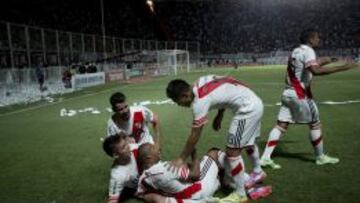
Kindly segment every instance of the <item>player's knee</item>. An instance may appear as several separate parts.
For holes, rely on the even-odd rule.
[[[218,160],[218,156],[220,149],[218,148],[212,147],[214,148],[209,149],[207,153],[207,157],[208,156],[214,160]]]
[[[318,122],[310,123],[309,126],[310,130],[316,130],[321,129],[321,122],[320,121],[316,121]]]
[[[276,126],[274,126],[282,132],[282,133],[286,132],[286,131],[288,128],[289,123],[285,122],[278,121]]]
[[[225,152],[227,157],[236,157],[240,156],[241,152],[241,148],[231,148],[227,147]]]

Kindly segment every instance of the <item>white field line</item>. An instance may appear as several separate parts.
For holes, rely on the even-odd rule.
[[[112,88],[104,90],[97,92],[87,94],[83,95],[76,96],[71,98],[60,100],[62,101],[58,101],[51,103],[47,103],[32,107],[22,109],[14,111],[1,114],[0,113],[0,117],[2,117],[15,114],[21,113],[38,109],[49,106],[55,105],[61,103],[79,99],[88,97],[100,94],[111,91],[114,89],[116,89],[120,87],[115,87],[113,88]],[[123,87],[126,88],[133,85],[134,84],[130,84],[125,86]]]
[[[97,92],[91,93],[89,94],[81,95],[74,97],[51,103],[47,103],[32,107],[22,109],[14,111],[1,114],[0,113],[0,117],[2,117],[6,116],[20,113],[34,110],[45,107],[50,106],[64,102],[75,100],[92,96],[100,94],[111,91],[114,89],[116,89],[119,87],[116,87],[112,88],[104,90]],[[316,83],[337,83],[356,82],[360,82],[360,80],[332,80],[327,81],[321,81]],[[281,82],[255,82],[251,84],[258,85],[281,85],[285,83]],[[150,89],[157,89],[153,87],[151,88],[137,87],[138,90],[145,89],[143,90]],[[124,87],[124,88],[128,88],[137,84],[130,84],[125,86]]]

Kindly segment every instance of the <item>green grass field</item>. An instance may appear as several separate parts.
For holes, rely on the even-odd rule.
[[[103,86],[91,88],[75,93],[59,96],[62,99],[54,103],[41,102],[25,106],[20,105],[0,108],[0,202],[9,203],[29,203],[36,202],[47,203],[75,202],[79,203],[104,202],[106,197],[111,161],[102,151],[100,138],[104,136],[107,120],[111,114],[105,110],[109,106],[108,99],[114,91],[123,91],[128,97],[129,103],[147,100],[166,100],[165,91],[166,84],[174,77],[163,77],[141,84],[124,84],[114,83]],[[329,154],[340,157],[340,163],[332,166],[315,166],[312,146],[308,139],[308,128],[304,126],[292,126],[281,140],[274,154],[274,159],[282,165],[282,170],[267,170],[268,176],[265,183],[273,186],[273,194],[268,198],[257,201],[260,202],[287,203],[308,202],[337,202],[360,202],[360,136],[359,118],[360,114],[360,102],[346,105],[318,105],[321,115],[326,150]],[[211,69],[178,76],[192,82],[202,75],[213,73],[221,75],[229,74],[247,83],[262,99],[265,104],[274,104],[279,101],[283,86],[285,71],[283,67],[268,67],[256,67],[235,69]],[[162,133],[162,156],[165,161],[177,156],[184,144],[191,125],[191,110],[167,104],[165,105],[150,105],[149,108],[159,115]],[[316,101],[343,101],[360,99],[360,69],[314,79],[314,93]],[[205,128],[201,139],[197,146],[200,155],[209,148],[214,146],[223,147],[225,143],[225,137],[231,116],[227,111],[221,132],[214,132],[209,124]],[[268,135],[275,123],[279,106],[266,106],[262,126],[262,136],[258,142],[262,152]],[[60,117],[60,108],[83,109],[87,107],[97,107],[102,114],[81,113],[71,117]],[[224,196],[227,191],[219,191],[216,196]],[[128,202],[140,202],[137,200],[129,200]]]

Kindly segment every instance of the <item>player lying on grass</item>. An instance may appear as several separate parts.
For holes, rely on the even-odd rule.
[[[145,143],[150,143],[159,142],[160,137],[160,133],[159,122],[156,115],[149,109],[143,106],[129,106],[126,101],[126,96],[120,92],[115,92],[110,98],[110,102],[112,109],[114,113],[108,121],[107,126],[107,136],[114,135],[120,132],[123,132],[129,136],[135,139],[136,143],[140,144]],[[154,138],[150,133],[147,125],[152,124],[153,129],[154,133]]]
[[[217,202],[238,203],[238,202],[215,198],[212,197],[216,190],[218,190],[220,186],[219,175],[219,170],[225,168],[225,173],[229,172],[225,162],[225,153],[217,149],[212,149],[202,158],[201,162],[197,159],[195,149],[191,154],[192,162],[189,166],[185,166],[172,171],[166,170],[171,162],[161,161],[160,158],[160,153],[157,147],[151,144],[144,144],[139,147],[138,163],[141,173],[139,180],[138,195],[143,197],[146,202],[153,203],[177,203],[182,202],[186,203],[199,202]],[[271,192],[271,187],[267,186],[263,187],[255,187],[252,185],[248,192],[248,196],[252,199],[256,199],[268,196]],[[228,187],[234,184],[229,180],[223,180],[227,182]],[[237,171],[229,171],[233,173]],[[225,177],[232,177],[229,175]]]

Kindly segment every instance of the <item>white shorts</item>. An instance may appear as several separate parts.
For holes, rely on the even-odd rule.
[[[239,113],[234,116],[229,128],[227,140],[227,146],[231,148],[242,148],[254,145],[256,138],[260,136],[261,121],[263,114],[263,105],[261,100],[259,99],[254,106],[254,111],[244,114]]]
[[[298,99],[297,97],[287,96],[283,95],[281,101],[282,103],[279,111],[278,118],[279,121],[293,123],[305,124],[316,123],[320,121],[319,116],[319,111],[316,104],[313,99]]]

